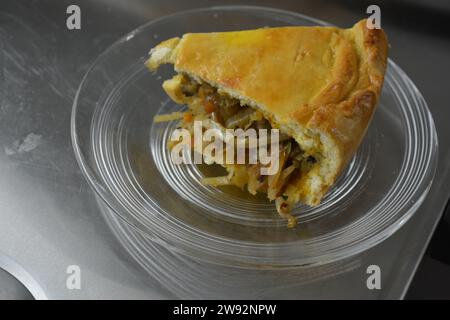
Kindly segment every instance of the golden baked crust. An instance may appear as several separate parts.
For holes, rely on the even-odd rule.
[[[306,175],[301,176],[285,190],[292,202],[301,201],[311,205],[317,205],[351,158],[364,136],[373,114],[382,86],[386,67],[388,46],[385,33],[380,30],[366,28],[366,20],[361,20],[348,30],[331,27],[282,27],[233,32],[186,34],[181,38],[174,38],[163,42],[152,50],[147,65],[150,69],[156,69],[161,63],[173,63],[176,71],[209,83],[246,104],[259,109],[274,127],[295,138],[302,148],[319,159],[319,163]]]

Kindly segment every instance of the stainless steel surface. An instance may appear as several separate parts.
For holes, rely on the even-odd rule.
[[[34,298],[31,294],[24,286],[24,285],[10,274],[2,269],[0,269],[0,300],[18,300],[16,299],[25,300],[31,300]]]
[[[40,298],[158,298],[171,296],[159,284],[140,269],[118,242],[102,218],[94,196],[81,175],[74,158],[70,140],[69,123],[72,101],[79,82],[93,59],[122,35],[159,16],[190,8],[225,4],[219,1],[46,1],[14,1],[4,0],[0,4],[0,217],[0,265],[25,285],[31,293]],[[386,241],[369,251],[354,258],[353,269],[322,281],[308,283],[299,289],[296,297],[385,298],[399,298],[403,297],[448,197],[450,127],[446,123],[450,115],[447,104],[450,99],[450,91],[444,88],[450,66],[450,34],[436,24],[440,22],[420,15],[415,11],[400,11],[395,15],[390,6],[385,12],[381,4],[383,26],[387,31],[391,45],[390,57],[404,69],[422,92],[433,114],[439,138],[440,149],[438,171],[428,197],[413,218],[398,232]],[[295,11],[346,27],[366,14],[363,2],[356,5],[342,1],[332,2],[317,0],[313,1],[242,1],[238,4],[264,5]],[[382,272],[382,290],[368,290],[366,286],[366,267],[373,264],[379,265]],[[70,31],[66,27],[66,7],[71,4],[79,5],[82,13],[81,30]],[[79,265],[81,272],[81,290],[70,290],[66,288],[67,268],[71,265]],[[238,3],[228,0],[226,4]]]

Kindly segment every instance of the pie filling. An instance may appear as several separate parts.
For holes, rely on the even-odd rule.
[[[164,83],[164,88],[174,101],[181,104],[187,104],[189,108],[188,112],[157,116],[154,120],[158,122],[174,120],[181,120],[179,126],[193,133],[193,124],[196,119],[203,122],[205,127],[212,127],[220,129],[241,129],[245,130],[253,128],[258,135],[259,129],[266,129],[269,133],[272,126],[269,120],[265,119],[261,112],[241,102],[209,84],[190,77],[184,74],[179,74]],[[221,164],[228,172],[228,176],[203,178],[203,183],[211,186],[234,185],[254,195],[259,192],[266,193],[269,200],[275,202],[278,213],[288,220],[288,227],[296,226],[296,219],[289,213],[293,204],[289,197],[288,187],[296,182],[309,172],[318,161],[318,155],[311,155],[304,151],[294,139],[280,130],[279,141],[279,162],[278,171],[272,175],[261,175],[261,163],[229,164]],[[171,143],[168,147],[172,147],[179,142]],[[208,143],[203,142],[203,149]]]

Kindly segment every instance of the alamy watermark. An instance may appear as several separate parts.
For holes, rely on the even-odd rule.
[[[80,290],[81,288],[81,270],[79,266],[77,265],[69,265],[66,270],[66,272],[68,275],[66,281],[66,288],[70,290]]]
[[[171,159],[176,164],[200,164],[204,163],[209,164],[215,163],[220,164],[261,164],[260,175],[273,175],[277,173],[279,168],[279,158],[280,154],[279,139],[279,129],[257,129],[250,128],[245,130],[241,129],[228,129],[222,130],[215,128],[204,129],[202,121],[194,121],[193,128],[193,137],[190,130],[179,128],[173,131],[171,138],[171,142],[178,142],[171,150]]]
[[[69,5],[66,10],[66,13],[70,15],[66,18],[66,26],[68,30],[80,30],[81,28],[81,10],[79,6],[77,5]]]
[[[366,285],[369,290],[380,290],[381,288],[381,270],[379,266],[377,265],[369,265],[366,270],[366,273],[370,275],[369,276],[366,281]]]
[[[371,15],[367,18],[366,25],[368,29],[381,29],[381,10],[379,6],[377,5],[371,5],[367,7],[366,13]]]

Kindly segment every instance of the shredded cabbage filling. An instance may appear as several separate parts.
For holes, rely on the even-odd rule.
[[[253,194],[260,192],[266,193],[270,201],[275,201],[277,211],[283,218],[287,219],[289,227],[294,227],[297,223],[295,217],[291,215],[291,204],[283,192],[291,182],[310,170],[317,161],[315,157],[305,153],[294,139],[286,134],[280,133],[279,142],[280,151],[279,156],[280,162],[278,172],[270,176],[261,175],[261,163],[251,164],[222,164],[229,171],[227,176],[203,178],[203,183],[214,186],[235,185]],[[206,120],[212,126],[223,129],[245,129],[254,128],[258,133],[258,129],[272,129],[271,123],[258,111],[246,105],[242,105],[238,99],[233,98],[208,84],[204,82],[199,82],[185,75],[179,74],[169,81],[176,80],[179,91],[179,98],[190,107],[186,113],[178,112],[167,115],[160,115],[154,118],[155,122],[180,120],[180,127],[193,131],[193,120]]]

